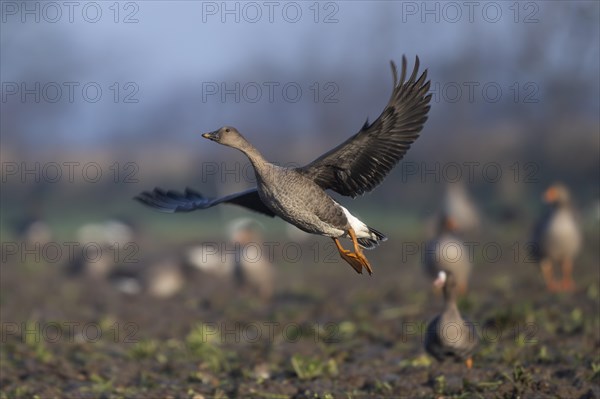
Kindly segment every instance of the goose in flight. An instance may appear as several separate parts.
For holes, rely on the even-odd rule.
[[[431,96],[428,92],[430,85],[426,70],[419,76],[419,60],[417,56],[414,68],[407,80],[407,61],[403,56],[401,75],[399,81],[396,65],[391,62],[394,85],[390,100],[381,114],[373,123],[365,122],[360,131],[338,146],[307,165],[297,168],[285,168],[270,163],[234,127],[226,126],[201,136],[217,143],[237,149],[248,157],[256,174],[257,187],[219,198],[210,199],[189,188],[183,193],[156,188],[151,192],[143,192],[135,198],[144,204],[163,212],[187,212],[211,207],[223,203],[235,204],[272,217],[277,216],[306,232],[331,237],[334,241],[341,257],[360,274],[364,268],[372,275],[372,268],[361,248],[371,249],[387,239],[383,234],[363,223],[327,194],[326,190],[332,190],[344,196],[356,197],[374,189],[403,157],[420,133],[427,118]],[[340,237],[351,238],[354,250],[345,250],[339,242]]]

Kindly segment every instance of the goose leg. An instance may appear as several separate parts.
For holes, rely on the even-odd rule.
[[[334,241],[342,259],[352,266],[357,273],[362,274],[362,262],[360,262],[355,254],[350,251],[343,248],[337,238],[333,238]]]
[[[565,291],[572,291],[576,288],[572,277],[573,263],[571,259],[564,259],[562,263],[562,273],[563,275],[561,283],[561,289]]]
[[[351,227],[348,232],[353,242],[355,254],[356,255],[358,259],[367,270],[370,276],[372,273],[372,269],[370,264],[366,257],[364,255],[362,250],[359,245],[355,232]]]
[[[552,262],[546,259],[546,260],[541,261],[540,266],[544,280],[549,291],[554,292],[558,291],[559,285],[554,281],[553,271],[553,267]]]

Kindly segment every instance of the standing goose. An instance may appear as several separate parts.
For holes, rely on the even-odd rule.
[[[572,277],[573,261],[581,246],[581,237],[579,229],[571,204],[569,191],[564,185],[557,183],[548,188],[543,195],[543,200],[549,205],[549,209],[536,225],[533,235],[533,255],[539,262],[547,288],[551,291],[570,291],[574,289],[575,285]],[[562,270],[562,280],[558,282],[554,280],[553,266],[554,262],[560,262]]]
[[[447,216],[452,218],[456,225],[456,230],[461,233],[476,233],[480,225],[480,217],[478,209],[470,196],[464,183],[460,181],[447,184],[446,191],[443,202],[443,209],[442,213]]]
[[[454,276],[451,272],[440,271],[434,285],[438,287],[443,287],[444,299],[444,309],[442,313],[434,318],[427,326],[425,340],[425,348],[427,352],[439,361],[443,361],[447,358],[453,358],[458,361],[464,361],[469,369],[472,367],[472,360],[471,356],[478,344],[479,339],[473,324],[466,321],[462,318],[456,303],[456,284]]]
[[[423,264],[424,270],[428,277],[435,279],[441,271],[451,272],[456,282],[457,290],[460,295],[465,295],[467,291],[468,283],[471,272],[472,265],[467,248],[457,234],[457,225],[453,218],[444,215],[440,217],[439,222],[437,235],[427,243],[423,259]]]
[[[359,273],[365,268],[371,275],[372,269],[361,248],[371,249],[387,239],[384,235],[359,220],[324,191],[329,189],[345,196],[356,197],[374,189],[400,160],[418,137],[427,118],[431,96],[428,92],[430,86],[426,70],[418,78],[419,60],[418,56],[412,73],[406,81],[407,60],[403,56],[401,77],[399,82],[395,64],[391,62],[394,86],[390,100],[381,115],[372,123],[366,122],[358,133],[304,167],[296,168],[284,168],[268,162],[235,128],[226,126],[202,136],[218,143],[238,149],[248,157],[256,173],[257,187],[221,198],[209,199],[188,188],[184,194],[155,188],[152,192],[142,192],[136,199],[149,206],[164,212],[187,212],[211,207],[221,203],[235,204],[271,216],[278,216],[306,232],[331,237],[334,241],[341,257]],[[354,251],[345,250],[338,240],[342,237],[351,238]]]

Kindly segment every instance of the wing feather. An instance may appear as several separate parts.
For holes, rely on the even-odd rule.
[[[370,191],[377,186],[397,163],[401,160],[412,144],[419,136],[427,117],[431,95],[427,94],[431,83],[427,79],[427,69],[417,79],[420,62],[416,56],[415,66],[409,78],[406,82],[407,66],[406,58],[402,57],[402,72],[398,81],[398,73],[395,63],[391,62],[394,87],[389,102],[379,117],[370,125],[367,120],[359,132],[337,147],[326,153],[309,164],[297,170],[317,183],[323,188],[333,190],[343,195],[354,197]]]
[[[245,191],[218,198],[207,198],[191,188],[186,188],[184,194],[173,190],[166,191],[156,187],[152,192],[145,191],[133,198],[143,204],[162,212],[170,213],[189,212],[199,209],[206,209],[222,203],[234,204],[268,216],[274,217],[275,215],[262,201],[259,196],[257,189],[253,188]]]

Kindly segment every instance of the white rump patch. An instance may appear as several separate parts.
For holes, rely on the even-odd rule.
[[[368,226],[350,213],[347,209],[342,206],[338,204],[341,208],[345,214],[351,227],[352,227],[356,234],[358,238],[373,238],[369,230]]]

